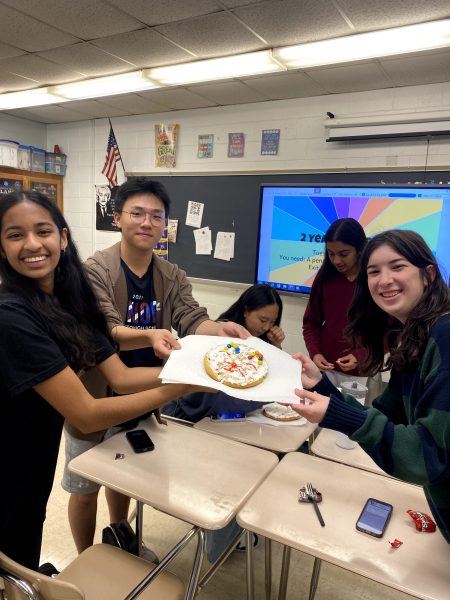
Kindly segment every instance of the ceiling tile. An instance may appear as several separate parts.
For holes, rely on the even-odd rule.
[[[149,2],[149,0],[108,0],[111,3],[148,25],[158,25],[199,16],[222,10],[222,7],[218,1],[214,0],[164,0],[164,2]]]
[[[401,57],[388,59],[379,61],[382,67],[392,80],[396,86],[419,85],[444,82],[450,80],[450,51],[422,55],[417,55],[413,57]]]
[[[128,116],[134,113],[113,106],[109,106],[93,99],[91,100],[71,101],[70,103],[64,104],[64,108],[83,114],[92,118],[116,117],[123,116]]]
[[[112,35],[139,28],[142,26],[140,22],[106,2],[102,0],[78,0],[74,1],[64,0],[47,0],[43,1],[31,0],[2,0],[3,3],[43,22],[51,22],[54,27],[71,34],[83,40]]]
[[[222,3],[228,8],[233,8],[241,6],[245,6],[255,4],[262,4],[261,0],[222,0]],[[269,0],[272,1],[274,0]]]
[[[405,25],[440,19],[450,17],[450,4],[448,0],[428,0],[425,2],[422,0],[403,0],[395,2],[391,0],[379,0],[370,2],[358,0],[339,0],[339,5],[355,27],[357,32],[368,31]]]
[[[39,83],[28,78],[21,77],[17,75],[0,70],[0,93],[4,93],[24,90],[38,87]]]
[[[83,78],[83,75],[80,73],[55,64],[36,55],[30,54],[26,54],[12,59],[0,60],[0,69],[14,74],[33,79],[43,85],[53,84],[72,81]]]
[[[39,51],[71,44],[79,40],[74,37],[40,21],[8,7],[0,3],[1,41],[30,52]]]
[[[183,61],[192,60],[192,55],[186,52],[175,45],[168,41],[155,31],[148,29],[140,29],[142,30],[101,39],[93,41],[92,43],[109,53],[128,61],[139,67],[150,67],[178,63]]]
[[[360,62],[356,64],[320,69],[312,69],[305,72],[329,93],[341,93],[362,91],[392,87],[392,84],[376,63],[366,62]]]
[[[412,23],[450,17],[450,0],[403,0],[396,2],[385,0],[214,0],[93,0],[0,0],[0,20],[2,27],[0,46],[0,94],[47,85],[55,85],[89,77],[98,77],[150,67],[258,50],[270,46],[280,46]],[[69,120],[148,113],[289,98],[450,81],[449,50],[445,49],[367,61],[271,74],[121,95],[89,101],[30,109],[22,117],[43,122],[60,122],[64,115]]]
[[[144,97],[139,94],[121,94],[102,98],[98,101],[106,105],[129,111],[132,114],[140,114],[160,112],[171,110],[168,106],[156,102],[151,99],[151,97]]]
[[[23,118],[44,123],[60,123],[87,120],[87,115],[73,111],[68,108],[58,105],[48,105],[50,106],[33,107],[8,111],[4,112]]]
[[[238,104],[256,102],[267,100],[268,98],[258,91],[251,89],[243,83],[236,81],[226,81],[228,82],[213,83],[190,86],[190,89],[200,95],[220,105]]]
[[[19,56],[24,54],[25,52],[22,50],[6,44],[0,42],[0,59]]]
[[[233,12],[258,34],[264,38],[270,46],[277,46],[290,45],[345,35],[353,32],[335,7],[329,0],[290,0],[273,0],[269,2],[236,9]]]
[[[39,56],[84,74],[92,77],[131,71],[135,66],[109,54],[94,46],[89,43],[79,43],[74,45],[39,53]]]
[[[228,14],[221,13],[157,27],[156,29],[176,43],[190,51],[200,58],[206,58],[252,51],[263,48],[264,44],[255,36]]]
[[[179,110],[208,107],[216,104],[210,100],[200,96],[193,91],[182,88],[171,88],[173,89],[151,90],[147,92],[140,92],[139,95],[166,106],[174,110]]]
[[[270,100],[297,98],[318,95],[326,93],[324,89],[316,82],[306,75],[298,72],[291,72],[259,77],[254,77],[246,79],[242,79],[247,86],[257,91]]]

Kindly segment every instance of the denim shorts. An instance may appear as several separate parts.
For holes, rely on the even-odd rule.
[[[94,493],[99,491],[101,485],[97,483],[79,476],[68,469],[68,465],[70,461],[83,453],[99,444],[99,441],[85,440],[80,439],[73,436],[64,428],[65,444],[65,462],[64,471],[61,483],[63,489],[69,493],[88,494]],[[114,427],[107,430],[104,435],[103,440],[107,439],[119,432],[124,430],[118,427]]]

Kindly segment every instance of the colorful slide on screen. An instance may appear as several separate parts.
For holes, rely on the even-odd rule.
[[[444,242],[444,231],[450,231],[450,190],[411,189],[347,188],[265,188],[263,195],[260,248],[257,280],[276,284],[277,288],[295,291],[308,291],[322,262],[324,249],[323,236],[332,222],[339,218],[352,217],[358,220],[364,228],[368,237],[391,228],[415,230],[423,236],[445,270],[450,263],[450,244]]]

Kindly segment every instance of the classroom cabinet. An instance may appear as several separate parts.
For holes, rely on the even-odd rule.
[[[61,211],[63,211],[63,176],[54,174],[23,170],[5,166],[0,166],[0,194],[5,194],[15,190],[27,190],[32,189],[47,194],[51,200],[55,202]]]

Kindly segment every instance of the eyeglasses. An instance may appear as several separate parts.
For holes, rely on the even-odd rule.
[[[165,224],[165,215],[162,213],[157,213],[140,210],[136,210],[130,211],[122,210],[123,213],[128,213],[130,220],[138,224],[141,224],[145,222],[147,216],[149,217],[150,223],[156,227],[161,226]]]

